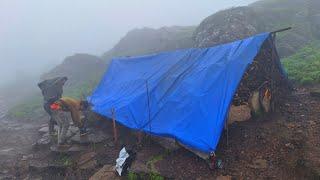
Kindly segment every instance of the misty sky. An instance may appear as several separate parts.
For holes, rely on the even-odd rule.
[[[0,0],[0,74],[1,78],[0,85],[7,80],[13,80],[17,77],[25,77],[37,75],[41,72],[46,71],[62,61],[65,57],[77,53],[87,53],[99,55],[111,48],[128,31],[134,28],[150,27],[157,28],[164,26],[181,25],[197,25],[206,17],[219,10],[234,6],[246,5],[256,0],[53,0]]]

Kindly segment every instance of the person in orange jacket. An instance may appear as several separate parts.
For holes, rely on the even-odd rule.
[[[58,126],[58,144],[62,144],[64,143],[66,139],[66,135],[69,127],[70,121],[68,118],[68,113],[70,113],[73,122],[75,126],[77,126],[80,130],[80,136],[84,136],[87,132],[86,127],[86,114],[81,112],[88,110],[89,106],[89,105],[87,101],[78,100],[70,97],[62,97],[50,105],[50,107],[53,113],[52,114],[53,119],[57,122]]]

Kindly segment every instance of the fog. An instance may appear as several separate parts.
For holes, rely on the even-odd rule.
[[[148,27],[157,28],[164,26],[181,25],[197,25],[206,17],[219,10],[234,6],[246,5],[256,0],[163,0],[67,0],[57,0],[53,1],[43,0],[0,0],[0,74],[1,78],[0,85],[17,82],[20,79],[24,80],[29,79],[38,79],[39,75],[53,67],[59,63],[67,56],[77,53],[87,53],[100,56],[104,52],[111,48],[126,32],[134,28]]]

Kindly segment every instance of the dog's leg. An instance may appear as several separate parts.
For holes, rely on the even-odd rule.
[[[61,117],[61,112],[57,111],[56,110],[53,114],[55,118],[54,118],[57,123],[58,127],[58,144],[61,144],[62,142],[62,135],[61,137],[62,133],[62,127],[63,125]]]
[[[61,137],[62,133],[62,127],[61,123],[58,123],[58,144],[62,144],[62,135]]]
[[[64,143],[66,139],[66,137],[68,130],[70,124],[68,119],[66,115],[65,114],[62,118],[62,122],[60,123],[62,123],[62,127],[61,138],[62,143]]]

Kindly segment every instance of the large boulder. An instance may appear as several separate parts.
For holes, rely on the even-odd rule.
[[[257,33],[263,29],[263,25],[259,21],[255,12],[252,8],[246,7],[239,7],[221,11],[208,17],[199,25],[194,34],[194,39],[197,47],[207,47],[229,42],[230,42],[248,37]]]

